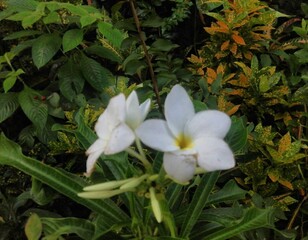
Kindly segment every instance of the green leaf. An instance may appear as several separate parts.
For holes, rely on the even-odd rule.
[[[0,136],[0,164],[8,165],[16,168],[46,184],[62,194],[68,197],[74,201],[87,207],[98,214],[102,214],[105,218],[111,220],[109,221],[120,223],[129,221],[129,217],[112,201],[108,199],[106,200],[96,200],[86,199],[78,197],[77,193],[82,192],[83,187],[87,186],[87,181],[79,177],[59,169],[54,168],[44,163],[23,155],[21,147],[14,142],[8,139],[2,134]]]
[[[157,39],[151,46],[150,51],[154,51],[156,50],[163,51],[167,52],[173,50],[173,49],[178,47],[180,45],[174,44],[169,40],[163,39]]]
[[[15,76],[8,76],[3,82],[3,88],[5,93],[6,93],[14,86],[17,79],[17,77]]]
[[[246,124],[246,120],[242,117],[238,118],[236,117],[232,117],[232,124],[230,129],[226,137],[226,141],[229,145],[232,150],[235,154],[237,153],[241,153],[242,151],[245,147],[247,143],[248,132]]]
[[[18,94],[16,93],[10,92],[12,93],[1,93],[0,96],[0,123],[2,122],[11,116],[19,106],[18,99]]]
[[[20,12],[10,16],[10,17],[7,18],[7,20],[16,21],[21,21],[26,17],[32,14],[34,12],[30,11],[24,11]]]
[[[82,75],[81,71],[78,65],[77,65],[71,60],[70,60],[62,66],[59,70],[58,72],[59,82],[59,87],[61,92],[68,100],[73,101],[77,94],[81,93],[83,89],[85,80]]]
[[[25,28],[31,27],[33,24],[41,19],[43,15],[40,13],[37,12],[33,12],[27,16],[26,17],[22,19],[22,27]]]
[[[24,1],[16,0],[9,0],[7,3],[9,7],[11,7],[18,11],[24,11],[28,10],[32,11],[36,10],[36,8],[38,4],[38,2],[34,0],[22,0]]]
[[[22,69],[18,69],[17,71],[13,71],[8,74],[7,74],[6,78],[3,83],[3,87],[6,94],[13,86],[14,86],[18,76],[25,73],[24,72]]]
[[[58,13],[53,11],[54,12],[50,12],[47,16],[43,18],[43,22],[46,24],[55,23],[61,23],[61,19]]]
[[[66,31],[64,34],[62,42],[63,47],[63,51],[66,52],[67,52],[75,48],[81,43],[82,43],[83,39],[83,31],[79,29],[73,29]]]
[[[120,48],[123,40],[124,40],[125,36],[124,32],[123,34],[119,29],[114,28],[112,24],[105,22],[99,22],[98,25],[98,29],[101,34],[114,46],[117,48]]]
[[[33,30],[23,30],[21,31],[15,32],[9,35],[2,39],[5,40],[12,40],[21,38],[26,37],[32,36],[40,34],[42,34],[42,32],[41,31]]]
[[[26,224],[25,227],[25,233],[27,237],[28,240],[39,240],[40,237],[42,233],[42,223],[39,217],[36,213],[33,213],[28,219]]]
[[[202,178],[200,183],[195,191],[194,195],[191,202],[188,207],[184,222],[182,224],[180,236],[184,237],[188,237],[193,227],[196,223],[202,211],[202,210],[206,205],[209,196],[220,174],[219,170],[214,172],[205,174]]]
[[[121,54],[113,48],[114,49],[112,49],[97,45],[93,45],[85,49],[86,52],[90,54],[94,54],[98,56],[118,63],[122,63],[123,62],[123,58]]]
[[[80,16],[85,16],[89,14],[88,11],[87,11],[80,5],[74,5],[70,3],[63,3],[62,6],[72,13],[72,14]]]
[[[47,121],[48,113],[48,109],[47,104],[40,99],[40,94],[35,91],[29,87],[25,86],[23,91],[20,92],[18,98],[19,103],[23,111],[26,115],[32,122],[34,125],[40,129],[43,129]]]
[[[226,183],[224,187],[222,189],[215,193],[210,195],[206,204],[208,205],[220,203],[228,201],[234,201],[244,199],[246,194],[248,192],[238,187],[234,180],[230,180],[230,181]]]
[[[58,237],[64,234],[74,234],[78,235],[81,239],[92,239],[93,237],[95,227],[94,226],[89,220],[78,218],[68,217],[70,218],[41,218],[43,225],[44,232],[46,237],[50,237],[51,234],[53,238],[54,237],[58,238]]]
[[[51,34],[44,34],[37,38],[32,47],[32,55],[33,61],[36,67],[40,68],[50,61],[60,48],[62,43],[62,40],[58,34],[53,33]]]
[[[230,227],[225,228],[208,235],[201,239],[206,240],[222,240],[229,239],[241,233],[255,229],[263,227],[267,227],[274,228],[274,218],[275,210],[274,208],[260,209],[253,207],[246,210],[244,216],[241,221],[234,225]]]
[[[85,15],[87,16],[82,16],[80,19],[80,23],[82,28],[84,28],[86,26],[90,25],[98,20],[97,19],[97,18],[93,16],[89,15]]]
[[[105,88],[113,84],[113,80],[114,78],[111,72],[107,69],[103,67],[96,61],[83,55],[82,55],[80,63],[80,68],[84,77],[91,86],[95,89],[99,91],[101,91]]]

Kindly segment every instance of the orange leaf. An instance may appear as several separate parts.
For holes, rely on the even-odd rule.
[[[233,106],[230,110],[227,111],[227,114],[230,116],[237,112],[240,106],[240,104],[238,105]]]
[[[292,183],[286,180],[279,179],[278,182],[282,185],[291,190],[294,190]]]
[[[206,81],[210,84],[212,84],[215,79],[217,78],[217,74],[213,69],[209,68],[207,68],[206,73],[208,78],[207,78],[208,80]]]
[[[227,49],[228,49],[230,41],[231,40],[228,40],[224,42],[221,46],[221,51],[223,51]]]
[[[281,154],[288,150],[291,144],[291,136],[289,132],[283,136],[280,140],[279,143],[278,152]]]
[[[246,45],[245,41],[244,40],[241,36],[233,34],[231,37],[232,37],[232,38],[237,44],[242,45]]]
[[[236,44],[232,44],[230,50],[234,56],[235,54],[236,56],[237,50],[238,48]]]

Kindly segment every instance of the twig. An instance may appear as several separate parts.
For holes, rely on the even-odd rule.
[[[292,227],[297,216],[300,209],[302,205],[308,198],[308,194],[306,194],[306,195],[299,204],[295,210],[291,219],[287,227],[287,228],[289,231]]]
[[[147,47],[142,34],[140,23],[137,13],[134,3],[134,0],[129,0],[131,8],[131,9],[136,26],[139,36],[140,41],[144,51],[146,60],[148,65],[154,91],[156,96],[157,102],[158,105],[161,112],[162,114],[163,112],[160,97],[158,87],[157,80],[155,76],[151,59],[148,52]]]

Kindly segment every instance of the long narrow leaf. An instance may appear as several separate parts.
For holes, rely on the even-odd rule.
[[[206,206],[207,200],[219,176],[220,172],[216,171],[211,173],[205,174],[202,178],[200,183],[193,197],[192,201],[189,206],[186,214],[185,219],[182,225],[182,230],[180,236],[183,237],[187,237],[190,233],[193,227],[197,221],[201,213],[203,208]]]
[[[23,155],[20,146],[5,137],[3,133],[0,136],[0,164],[9,165],[18,169],[48,185],[56,190],[60,193],[70,198],[76,202],[85,206],[97,213],[103,214],[107,218],[115,222],[121,222],[129,220],[128,216],[114,203],[110,200],[98,200],[84,199],[77,196],[77,193],[82,192],[83,187],[86,185],[86,181],[76,181],[63,171],[58,170],[34,159]]]

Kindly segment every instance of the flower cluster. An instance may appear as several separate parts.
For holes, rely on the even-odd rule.
[[[144,120],[150,109],[150,99],[139,105],[138,98],[136,92],[132,92],[126,100],[124,94],[120,94],[111,99],[104,113],[100,116],[94,129],[99,137],[87,151],[87,174],[89,175],[93,171],[95,163],[101,154],[114,154],[124,150],[128,150],[130,145],[140,140],[146,145],[153,149],[164,152],[163,161],[163,166],[168,176],[177,182],[184,183],[193,178],[197,167],[199,167],[206,171],[224,170],[234,167],[235,163],[233,153],[227,144],[224,139],[231,125],[230,117],[224,113],[216,110],[207,110],[195,113],[193,104],[184,88],[179,85],[175,85],[167,96],[165,103],[165,114],[166,120],[156,119]]]

